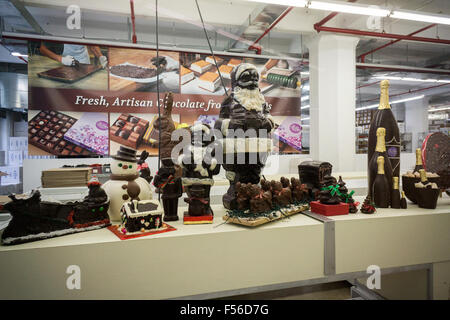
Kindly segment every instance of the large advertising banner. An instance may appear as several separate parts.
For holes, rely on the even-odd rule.
[[[260,88],[271,108],[271,113],[278,126],[274,133],[274,151],[281,153],[301,153],[301,138],[300,105],[301,97],[299,61],[292,59],[288,60],[233,56],[216,56],[217,68],[211,56],[206,54],[168,51],[160,51],[158,58],[156,50],[92,46],[40,41],[30,41],[28,70],[29,84],[29,155],[81,156],[106,156],[116,153],[121,144],[137,149],[139,153],[145,149],[152,155],[157,155],[157,145],[158,133],[152,128],[158,114],[157,82],[159,77],[160,104],[168,91],[174,92],[174,103],[172,115],[176,124],[192,125],[197,122],[203,122],[213,126],[219,114],[221,104],[225,97],[225,89],[231,91],[231,72],[234,66],[246,61],[255,65],[261,75]],[[221,81],[217,66],[222,76]]]

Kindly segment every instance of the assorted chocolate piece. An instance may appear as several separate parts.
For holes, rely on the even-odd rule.
[[[280,181],[273,180],[269,181],[261,178],[260,186],[257,184],[237,182],[235,187],[237,202],[237,210],[249,214],[268,214],[281,208],[288,207],[302,204],[308,201],[309,197],[307,187],[295,178],[289,179],[281,176]]]
[[[376,210],[375,206],[372,201],[370,196],[367,196],[364,201],[362,205],[361,204],[361,209],[360,209],[362,213],[367,214],[372,214],[377,211]]]
[[[124,113],[119,116],[119,117],[110,128],[110,140],[116,142],[134,149],[137,149],[140,144],[145,133],[149,126],[149,121],[141,118]]]
[[[58,111],[50,110],[52,111],[41,111],[28,122],[28,138],[29,143],[45,151],[54,155],[75,156],[92,154],[88,150],[64,139],[65,135],[68,131],[78,120]]]
[[[163,69],[156,70],[158,69],[154,69],[137,66],[131,65],[118,65],[114,66],[110,66],[110,73],[117,76],[129,78],[142,79],[152,78],[156,76],[159,71],[159,74],[162,70]]]

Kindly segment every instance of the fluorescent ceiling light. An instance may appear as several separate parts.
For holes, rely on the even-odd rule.
[[[428,112],[434,112],[443,111],[450,110],[450,107],[445,107],[441,108],[437,108],[429,109]]]
[[[253,2],[257,2],[264,3],[281,5],[290,6],[301,7],[306,6],[306,5],[308,1],[306,0],[247,0]]]
[[[390,15],[391,18],[418,21],[432,23],[445,24],[450,25],[450,17],[442,15],[429,14],[419,13],[408,11],[404,11],[394,10]]]
[[[307,95],[308,96],[303,96],[301,97],[301,101],[304,101],[309,100],[309,96]]]
[[[249,0],[247,1],[289,6],[302,7],[313,9],[345,13],[373,16],[388,17],[413,21],[450,25],[450,16],[428,13],[423,13],[416,11],[395,10],[393,11],[387,8],[377,7],[371,5],[367,5],[351,3],[345,3],[329,0],[331,1],[320,1],[312,0],[308,1],[304,0]]]
[[[411,101],[420,99],[424,98],[424,95],[419,95],[421,96],[418,96],[402,99],[390,102],[390,105],[403,102]],[[375,104],[355,109],[355,111],[359,111],[364,110],[376,108],[380,105],[378,104]]]
[[[348,4],[333,2],[312,1],[308,7],[308,8],[322,10],[345,13],[365,15],[374,16],[381,16],[379,17],[387,16],[390,12],[390,10],[386,9],[371,7],[364,5],[352,4]]]
[[[28,57],[28,55],[19,53],[20,52],[11,52],[12,57],[13,56],[20,57]]]
[[[304,105],[306,106],[301,106],[301,109],[309,109],[310,107],[310,105]]]

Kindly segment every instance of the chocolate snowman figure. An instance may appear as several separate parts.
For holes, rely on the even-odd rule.
[[[111,169],[111,179],[104,184],[103,187],[110,199],[110,205],[108,213],[112,222],[119,222],[121,218],[120,210],[124,202],[135,200],[148,200],[152,199],[152,193],[150,185],[145,179],[139,176],[136,155],[136,150],[121,145],[120,148],[116,155],[112,156]]]

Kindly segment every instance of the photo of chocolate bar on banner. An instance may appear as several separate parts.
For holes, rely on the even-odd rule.
[[[28,127],[29,155],[45,155],[68,156],[75,157],[79,156],[84,157],[89,156],[108,155],[109,151],[108,124],[108,113],[103,113],[61,112],[53,110],[40,111],[36,110],[29,110],[28,114],[29,118]]]
[[[275,122],[277,127],[272,134],[272,138],[274,147],[274,152],[281,152],[289,154],[296,153],[301,153],[303,148],[302,142],[303,134],[303,127],[301,122],[301,118],[297,116],[274,116],[273,118]]]
[[[118,151],[121,145],[126,146],[138,150],[138,154],[144,150],[146,150],[151,155],[158,155],[158,150],[159,132],[153,127],[158,118],[158,114],[149,114],[111,113],[110,116],[110,126],[109,130],[111,155]],[[179,120],[179,115],[174,113],[173,118]]]
[[[229,66],[227,65],[231,58],[223,56],[215,56],[202,54],[186,53],[180,53],[181,94],[204,94],[225,95],[223,84],[228,90],[231,86],[231,72],[234,66]],[[223,82],[222,84],[218,69],[221,73]],[[234,61],[235,64],[238,61]]]

